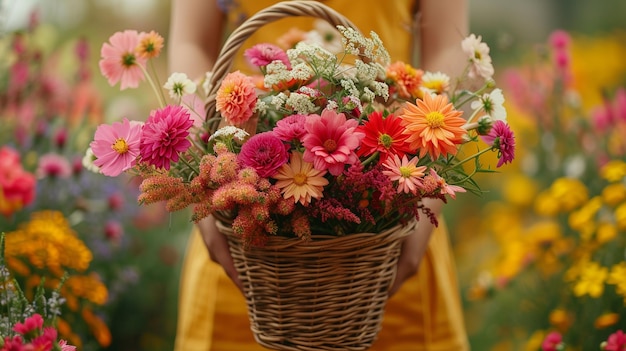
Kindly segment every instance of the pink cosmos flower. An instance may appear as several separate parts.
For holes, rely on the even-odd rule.
[[[65,340],[60,340],[59,343],[60,348],[61,346],[61,351],[76,351],[76,346],[71,345],[67,344],[67,341]]]
[[[40,330],[43,326],[43,321],[44,323],[43,317],[39,314],[36,313],[31,316],[25,319],[23,323],[16,323],[13,328],[15,332],[20,334],[25,335],[33,331]]]
[[[36,172],[37,177],[42,178],[69,178],[72,174],[72,167],[69,161],[63,156],[56,153],[48,153],[41,156],[39,160],[38,165]]]
[[[334,111],[325,109],[321,115],[312,115],[308,116],[305,126],[307,133],[302,140],[305,148],[303,160],[314,164],[315,169],[320,170],[327,170],[332,175],[336,176],[342,173],[346,164],[351,165],[358,162],[358,158],[354,151],[360,144],[361,140],[365,137],[364,133],[356,131],[358,125],[358,121],[354,119],[347,119],[343,113],[337,113]]]
[[[168,105],[165,108],[152,111],[148,119],[142,129],[142,136],[140,146],[140,154],[143,161],[158,168],[170,169],[170,163],[179,161],[179,153],[185,152],[192,144],[187,138],[189,134],[189,129],[193,126],[193,122],[187,109],[181,106]]]
[[[618,330],[618,331],[610,335],[607,340],[603,350],[610,351],[626,351],[626,334],[622,330]]]
[[[616,92],[614,98],[614,113],[616,121],[626,122],[626,88],[620,87]]]
[[[295,114],[284,118],[278,121],[273,131],[277,137],[286,142],[301,141],[303,136],[306,134],[305,124],[306,122],[306,115]]]
[[[19,153],[13,149],[7,146],[0,147],[0,214],[7,216],[28,205],[34,200],[35,196],[36,179],[34,175],[24,170],[21,165]]]
[[[389,177],[391,181],[397,181],[398,183],[397,193],[409,193],[416,194],[422,186],[422,178],[427,167],[425,166],[417,166],[417,162],[419,161],[418,157],[413,157],[410,161],[405,154],[401,160],[398,155],[393,155],[393,157],[389,157],[383,164],[383,166],[388,169],[382,172]]]
[[[255,169],[259,176],[264,177],[270,177],[276,174],[279,168],[289,160],[288,146],[272,132],[264,132],[253,136],[243,145],[237,159],[243,166]]]
[[[117,122],[110,125],[103,124],[98,127],[95,133],[94,140],[89,144],[96,159],[94,163],[104,175],[111,176],[116,176],[134,166],[136,158],[140,153],[140,144],[142,125],[135,123],[130,123],[126,118],[121,122]]]
[[[248,121],[253,114],[253,110],[256,105],[257,97],[254,84],[250,78],[239,71],[235,71],[227,75],[223,80],[216,96],[216,110],[220,112],[222,116],[228,123],[238,127]]]
[[[275,45],[266,43],[260,43],[262,44],[257,44],[250,48],[244,51],[244,55],[248,60],[249,63],[257,67],[263,67],[274,61],[280,61],[288,68],[286,69],[291,69],[291,65],[287,55],[281,48]]]
[[[113,86],[119,82],[121,83],[120,88],[121,90],[138,87],[139,83],[145,78],[142,69],[145,65],[147,59],[136,54],[136,49],[140,42],[140,37],[138,32],[134,30],[124,30],[126,31],[114,33],[109,39],[109,43],[103,43],[101,50],[101,58],[99,65],[101,72],[108,80],[109,84]]]
[[[491,130],[488,134],[481,137],[484,142],[499,150],[499,161],[496,167],[501,167],[503,164],[511,162],[515,157],[515,138],[513,133],[508,124],[501,120],[497,120],[493,125]]]
[[[541,348],[542,346],[542,351],[558,351],[560,346],[562,345],[562,337],[560,333],[556,332],[552,332],[547,335],[542,343]]]
[[[492,64],[492,60],[490,56],[490,49],[488,45],[482,41],[482,37],[472,34],[461,41],[462,49],[468,57],[471,65],[470,70],[468,74],[469,78],[481,77],[485,79],[490,79],[494,73],[494,69]]]
[[[456,199],[456,192],[467,192],[463,187],[448,184],[444,178],[438,175],[436,171],[431,167],[430,172],[429,179],[423,181],[428,183],[435,184],[440,190],[440,195],[450,195],[451,198]]]

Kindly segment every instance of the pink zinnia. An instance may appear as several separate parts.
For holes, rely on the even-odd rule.
[[[410,161],[405,154],[401,160],[397,155],[393,155],[393,157],[388,158],[386,162],[382,164],[387,169],[382,172],[389,177],[391,181],[397,181],[398,183],[397,193],[407,193],[417,194],[418,190],[422,187],[422,178],[427,167],[425,166],[417,166],[417,162],[419,161],[418,157],[413,157]]]
[[[69,178],[72,174],[72,167],[70,163],[66,158],[61,155],[54,153],[48,153],[40,157],[36,173],[39,178]]]
[[[515,158],[515,138],[513,133],[508,124],[501,120],[497,120],[493,125],[491,130],[488,134],[481,137],[485,143],[499,150],[499,161],[496,167],[501,167],[504,163],[509,163]]]
[[[560,350],[556,347],[560,347],[562,343],[562,337],[560,333],[556,332],[552,332],[547,335],[542,343],[541,348],[542,346],[542,351],[556,351]]]
[[[306,134],[305,124],[306,120],[306,116],[297,114],[296,115],[292,115],[278,121],[273,131],[277,137],[286,142],[301,141],[303,136]]]
[[[253,114],[254,107],[256,106],[257,97],[254,84],[250,78],[239,71],[235,71],[227,75],[222,82],[216,96],[216,108],[228,123],[238,127],[248,121]]]
[[[140,154],[143,161],[158,168],[170,169],[170,163],[179,161],[179,153],[185,152],[192,144],[187,138],[189,134],[189,129],[193,126],[193,122],[187,109],[181,106],[168,105],[165,108],[152,111],[148,119],[142,129],[142,136],[140,146]]]
[[[138,87],[140,81],[145,79],[142,67],[145,67],[146,58],[137,55],[136,50],[140,42],[139,32],[133,30],[126,30],[123,32],[117,32],[109,38],[109,43],[103,43],[101,50],[101,58],[99,65],[101,72],[108,80],[109,84],[113,86],[121,81],[120,89],[123,90],[127,88],[134,88]]]
[[[332,175],[336,176],[342,173],[346,164],[351,165],[357,162],[358,158],[354,151],[359,145],[365,134],[356,130],[358,126],[358,121],[354,119],[347,119],[343,113],[338,113],[327,109],[323,111],[321,116],[317,115],[312,115],[308,116],[305,126],[307,133],[303,139],[303,144],[305,148],[303,159],[307,162],[312,162],[316,170],[327,170]]]
[[[16,211],[28,205],[34,200],[35,194],[36,181],[34,175],[24,170],[21,164],[19,152],[7,146],[4,146],[0,148],[0,213],[6,216],[10,215]]]
[[[257,67],[263,67],[274,61],[280,61],[289,69],[291,69],[291,65],[287,55],[281,48],[275,45],[266,43],[261,43],[254,46],[244,52],[244,55],[248,60],[251,64]]]
[[[238,160],[243,166],[255,169],[259,176],[267,178],[275,175],[279,168],[289,160],[288,146],[284,142],[271,132],[264,132],[253,136],[245,143],[244,143],[238,156]]]
[[[141,125],[136,123],[130,123],[127,118],[121,122],[117,122],[110,125],[100,125],[95,132],[94,140],[89,144],[96,159],[94,163],[104,175],[111,176],[116,176],[134,166],[135,160],[140,153]]]
[[[626,351],[626,334],[622,330],[618,330],[618,331],[614,333],[609,336],[604,347],[604,350],[609,351]]]

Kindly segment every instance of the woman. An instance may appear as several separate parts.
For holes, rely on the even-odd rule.
[[[376,351],[469,350],[464,326],[453,258],[450,249],[445,224],[442,220],[437,229],[425,219],[403,243],[396,279],[392,286],[381,333],[371,349]],[[241,284],[237,277],[224,236],[216,230],[213,219],[209,218],[199,223],[190,240],[182,274],[176,351],[234,351],[265,350],[255,342],[250,331],[245,302],[240,292]],[[392,1],[364,0],[356,2],[344,0],[325,0],[325,4],[345,15],[364,33],[374,31],[381,37],[393,60],[413,61],[418,67],[428,71],[442,71],[453,77],[460,75],[466,63],[459,43],[468,33],[467,0],[396,0]],[[192,77],[201,77],[213,67],[225,35],[247,17],[276,2],[268,0],[239,1],[173,0],[169,44],[170,72],[183,72]],[[290,18],[269,24],[256,32],[245,47],[258,42],[273,42],[290,28],[297,26],[303,29],[311,28],[312,18]],[[439,214],[443,205],[440,201],[433,201],[428,205]],[[418,60],[412,60],[412,53],[417,42]]]

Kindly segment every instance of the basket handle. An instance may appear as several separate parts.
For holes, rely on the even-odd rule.
[[[298,1],[282,1],[266,8],[258,12],[245,21],[243,24],[236,28],[226,41],[214,65],[213,70],[209,83],[210,89],[205,107],[207,111],[206,121],[218,121],[220,116],[216,109],[216,102],[215,98],[221,82],[230,71],[232,67],[234,57],[245,41],[258,29],[264,25],[283,18],[299,16],[306,16],[318,18],[325,20],[334,26],[341,25],[348,28],[352,28],[358,31],[357,27],[349,20],[338,12],[331,8],[317,1],[305,0]],[[210,124],[210,131],[214,132],[217,128],[217,123]]]

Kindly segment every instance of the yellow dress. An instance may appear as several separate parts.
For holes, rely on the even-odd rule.
[[[445,224],[440,220],[440,225],[433,234],[417,275],[408,280],[397,293],[388,301],[381,331],[371,350],[380,351],[460,351],[469,350],[464,323],[455,267]],[[198,231],[194,230],[190,237],[181,275],[176,346],[175,351],[259,351],[267,350],[257,344],[250,330],[245,301],[241,294],[219,266],[211,261]],[[372,30],[379,34],[393,59],[409,61],[411,45],[410,25],[413,1],[407,0],[382,1],[378,0],[328,0],[323,2],[345,15],[365,34]],[[290,18],[266,25],[250,38],[250,42],[275,42],[276,38],[295,25],[305,30],[311,28],[311,18]],[[266,0],[242,1],[232,1],[238,7],[229,11],[228,19],[232,23],[270,5],[276,1]]]

